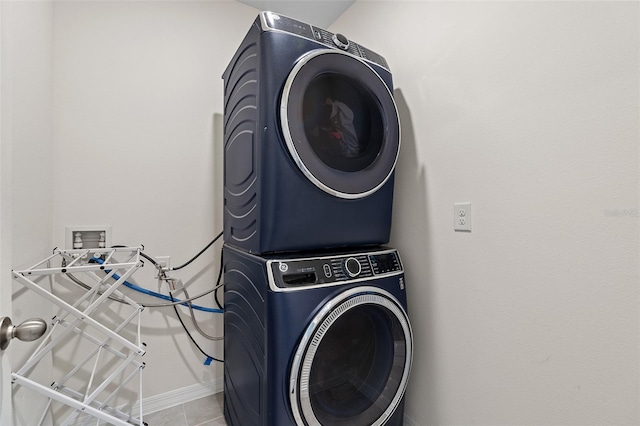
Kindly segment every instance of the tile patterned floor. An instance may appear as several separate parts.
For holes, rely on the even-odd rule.
[[[216,394],[163,410],[144,416],[144,422],[151,426],[226,426],[227,424],[223,416],[223,393]]]

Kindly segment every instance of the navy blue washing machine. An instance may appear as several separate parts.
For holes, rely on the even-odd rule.
[[[257,18],[223,74],[224,86],[224,242],[254,253],[264,253],[321,249],[348,246],[379,245],[389,242],[393,195],[394,170],[399,151],[400,133],[398,114],[392,94],[392,76],[383,57],[345,37],[275,13],[263,12]]]
[[[398,252],[393,249],[378,247],[363,251],[345,251],[329,253],[273,255],[266,257],[256,256],[225,244],[224,251],[224,413],[227,423],[232,426],[354,426],[403,425],[404,395],[411,366],[413,345],[411,326],[407,315],[404,275]]]

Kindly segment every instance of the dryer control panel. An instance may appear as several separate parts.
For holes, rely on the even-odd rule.
[[[364,253],[348,253],[332,256],[322,256],[302,258],[280,259],[268,260],[271,284],[283,289],[331,284],[341,284],[366,279],[376,278],[380,276],[395,275],[403,272],[402,265],[397,251],[392,249]]]
[[[328,31],[288,17],[271,12],[261,12],[262,29],[266,31],[271,30],[282,31],[312,40],[332,48],[337,48],[358,57],[374,63],[388,70],[390,70],[385,59],[380,55],[354,42],[349,40],[343,34],[335,34]]]

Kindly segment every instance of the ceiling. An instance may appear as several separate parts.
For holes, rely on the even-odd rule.
[[[327,28],[347,9],[356,1],[354,0],[238,0],[239,2],[263,11],[271,11],[294,18],[301,21],[323,28]]]

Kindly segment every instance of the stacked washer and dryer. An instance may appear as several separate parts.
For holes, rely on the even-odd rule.
[[[399,149],[399,121],[392,93],[392,79],[385,58],[341,35],[271,12],[260,13],[224,73],[224,335],[224,415],[229,426],[335,425],[340,426],[402,425],[404,396],[412,360],[412,333],[407,313],[403,267],[397,250],[384,246],[390,239],[394,171]]]

